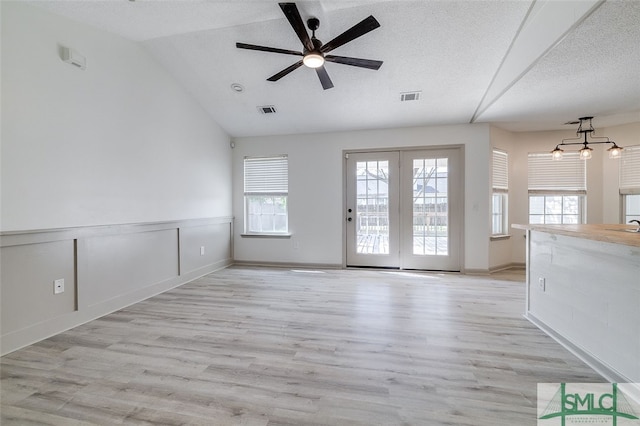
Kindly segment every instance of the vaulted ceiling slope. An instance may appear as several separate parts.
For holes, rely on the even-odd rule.
[[[325,65],[336,87],[324,91],[314,70],[303,67],[273,83],[265,79],[295,62],[297,57],[235,48],[236,41],[299,51],[302,45],[275,1],[141,0],[28,1],[53,12],[120,35],[143,44],[197,98],[216,121],[233,137],[462,123],[487,122],[512,131],[566,129],[563,123],[581,116],[595,116],[594,125],[600,127],[640,121],[640,0],[566,0],[416,1],[398,0],[376,1],[297,1],[302,20],[316,16],[321,22],[315,36],[326,42],[371,14],[382,26],[331,52],[338,55],[381,60],[385,63],[376,71],[331,63]],[[419,100],[401,102],[401,93],[419,91]],[[275,106],[276,114],[262,114],[257,107],[266,105]],[[245,88],[241,93],[231,89],[234,82]]]

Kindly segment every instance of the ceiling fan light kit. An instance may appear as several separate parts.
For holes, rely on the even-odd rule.
[[[324,65],[325,60],[321,53],[318,53],[312,52],[307,54],[306,54],[303,59],[303,64],[308,67],[311,68],[318,68]]]
[[[266,80],[273,82],[277,81],[303,65],[309,68],[315,69],[324,90],[334,87],[332,82],[324,66],[325,62],[330,62],[375,70],[379,69],[383,61],[365,59],[332,55],[328,55],[329,52],[379,27],[378,21],[372,16],[367,17],[330,41],[324,44],[315,37],[315,32],[319,27],[320,23],[317,18],[309,18],[306,25],[312,33],[310,38],[295,3],[279,3],[280,7],[299,39],[303,46],[302,52],[237,42],[237,48],[298,56],[302,56],[302,59],[270,77]]]

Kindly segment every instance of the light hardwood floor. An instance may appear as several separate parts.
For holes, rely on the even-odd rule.
[[[231,267],[8,355],[1,358],[1,422],[2,426],[34,424],[60,425],[113,424],[284,425],[536,425],[536,387],[538,382],[603,382],[601,377],[521,317],[524,309],[524,275],[521,271],[478,277],[448,274],[362,270],[329,270],[319,271]]]

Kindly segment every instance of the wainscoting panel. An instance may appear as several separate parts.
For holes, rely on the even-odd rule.
[[[232,217],[224,217],[165,222],[9,232],[0,233],[1,267],[0,306],[2,310],[1,319],[0,353],[5,354],[180,285],[232,264]],[[65,293],[54,295],[54,282],[57,278],[65,280]]]
[[[88,238],[85,242],[86,256],[86,269],[79,270],[86,273],[86,280],[82,273],[78,278],[83,285],[80,302],[80,306],[90,307],[149,286],[174,278],[179,275],[178,266],[178,229],[163,230]]]
[[[221,259],[229,259],[232,257],[231,246],[231,223],[219,223],[204,226],[184,227],[180,229],[180,270],[181,274],[192,273],[220,260]]]
[[[27,244],[0,248],[0,255],[2,260],[1,275],[1,331],[2,335],[19,330],[64,314],[73,313],[76,309],[76,293],[74,259],[74,240],[65,240],[38,244]],[[64,279],[64,293],[54,294],[54,281],[58,279]]]

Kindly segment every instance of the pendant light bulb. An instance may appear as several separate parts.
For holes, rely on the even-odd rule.
[[[592,157],[592,153],[593,149],[585,145],[586,146],[579,151],[579,155],[580,159],[585,160],[591,159]]]
[[[552,155],[552,159],[556,161],[562,160],[564,151],[557,146],[556,147],[551,153]]]
[[[612,147],[607,150],[609,154],[609,158],[614,159],[618,158],[621,156],[622,152],[622,148],[614,144]]]

